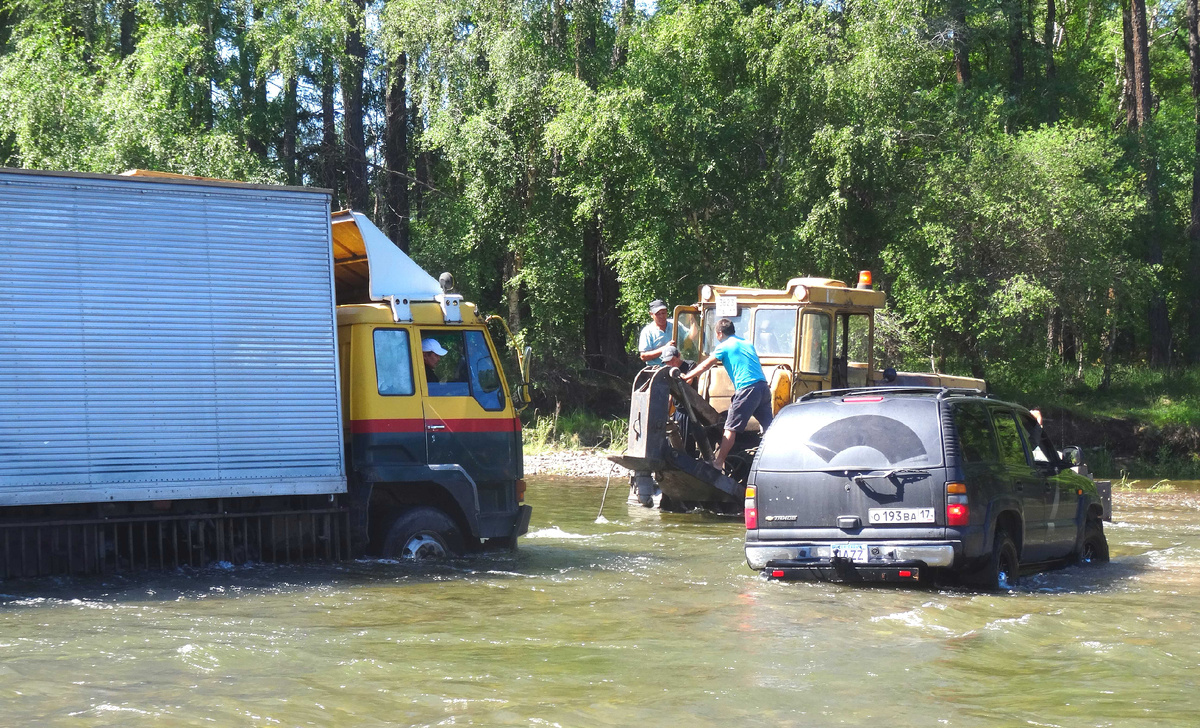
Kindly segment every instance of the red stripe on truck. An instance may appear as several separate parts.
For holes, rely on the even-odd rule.
[[[414,433],[423,432],[425,428],[425,421],[419,418],[414,419],[385,419],[351,420],[351,431],[355,434],[396,433]]]
[[[520,432],[519,418],[464,418],[462,419],[431,420],[417,419],[376,419],[351,421],[351,432],[356,434],[397,433],[416,433],[424,431],[428,425],[445,427],[445,432],[472,433],[505,432]]]

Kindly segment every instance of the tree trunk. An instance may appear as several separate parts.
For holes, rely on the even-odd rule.
[[[1194,135],[1190,224],[1187,231],[1189,246],[1188,269],[1189,273],[1187,347],[1187,361],[1193,364],[1200,363],[1200,0],[1187,0],[1188,47],[1190,59],[1190,77],[1194,108]]]
[[[521,251],[513,247],[505,253],[504,276],[506,283],[506,287],[509,328],[515,333],[521,329],[521,315],[520,308],[521,294],[519,282],[513,281],[522,268]]]
[[[1147,262],[1153,265],[1162,265],[1163,251],[1158,229],[1159,199],[1157,188],[1157,159],[1148,128],[1152,119],[1152,98],[1150,84],[1149,40],[1145,0],[1130,0],[1130,23],[1133,64],[1132,83],[1138,141],[1138,152],[1147,204],[1147,214],[1145,227]],[[1171,336],[1169,314],[1161,278],[1152,289],[1148,313],[1150,337],[1149,361],[1152,367],[1167,367],[1170,362]]]
[[[136,0],[123,0],[120,6],[120,58],[125,59],[132,55],[136,49],[135,40],[135,34],[137,27]],[[4,34],[0,29],[0,44],[6,41]]]
[[[1056,78],[1056,67],[1054,54],[1057,31],[1055,0],[1047,0],[1046,11],[1046,19],[1043,39],[1045,55],[1045,71],[1048,91],[1049,107],[1047,112],[1048,120],[1052,122],[1056,121],[1058,117],[1058,95],[1054,87],[1054,82]]]
[[[1059,334],[1059,323],[1061,319],[1061,309],[1057,306],[1053,306],[1047,316],[1047,349],[1045,365],[1046,370],[1051,368],[1061,361]]]
[[[1024,24],[1022,0],[1007,0],[1007,5],[1009,28],[1010,81],[1011,93],[1016,95],[1024,81],[1025,73],[1023,55]]]
[[[608,259],[601,221],[598,216],[593,216],[585,225],[583,232],[584,272],[583,286],[585,299],[584,328],[584,351],[586,365],[591,369],[603,371],[620,371],[620,363],[624,358],[624,344],[621,334],[620,318],[617,309],[617,300],[619,289],[618,279]]]
[[[624,66],[628,47],[628,40],[635,10],[635,0],[623,0],[618,18],[617,36],[614,43],[611,60],[611,67],[615,69]]]
[[[297,152],[296,147],[298,131],[298,77],[294,75],[286,80],[283,101],[283,123],[282,136],[279,154],[283,167],[286,180],[289,185],[298,185],[300,181],[297,172]]]
[[[1133,93],[1135,104],[1138,130],[1143,129],[1150,120],[1152,105],[1150,82],[1150,65],[1148,52],[1149,42],[1145,0],[1131,0],[1131,36],[1133,63]]]
[[[409,215],[408,136],[408,111],[406,86],[407,56],[400,52],[388,65],[388,85],[385,103],[385,139],[384,148],[386,173],[384,216],[384,228],[390,238],[406,253],[409,249]]]
[[[420,141],[423,131],[423,119],[418,105],[415,98],[410,107],[411,131],[411,147],[414,155],[413,164],[413,182],[410,198],[410,217],[414,208],[416,217],[420,218],[425,214],[426,194],[433,188],[432,179],[432,153],[427,150],[422,150]]]
[[[965,0],[952,0],[951,13],[953,24],[953,59],[957,82],[961,86],[969,85],[971,73],[969,55],[970,51],[969,42],[969,30],[967,26]]]
[[[1122,96],[1122,105],[1125,111],[1125,123],[1127,130],[1136,131],[1137,127],[1137,100],[1134,90],[1135,82],[1134,69],[1135,65],[1134,58],[1133,33],[1130,4],[1130,0],[1122,0],[1123,45],[1124,73]]]
[[[352,208],[362,211],[368,210],[369,194],[367,183],[367,169],[363,115],[364,77],[366,50],[363,40],[363,27],[365,11],[365,0],[352,0],[358,11],[351,16],[351,29],[346,38],[346,55],[342,72],[343,132],[345,184],[348,203]]]
[[[334,97],[335,75],[332,61],[327,56],[321,59],[321,99],[322,135],[320,168],[322,185],[333,192],[332,204],[334,209],[339,209],[338,181],[339,171]]]
[[[251,24],[261,21],[263,10],[255,6],[250,17],[239,17],[235,41],[238,52],[237,68],[240,94],[241,128],[247,149],[265,163],[267,159],[266,128],[266,97],[265,78],[258,78],[259,55],[250,39]]]
[[[587,0],[574,3],[574,16],[572,20],[574,41],[575,77],[579,80],[584,81],[590,88],[592,85],[588,65],[595,51],[595,39],[593,14],[594,9]]]
[[[1116,337],[1116,308],[1115,289],[1109,288],[1107,296],[1107,305],[1104,318],[1104,327],[1101,337],[1102,376],[1099,388],[1103,392],[1111,386],[1111,378],[1114,346]]]

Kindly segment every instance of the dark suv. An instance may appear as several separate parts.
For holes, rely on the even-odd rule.
[[[1070,470],[1073,463],[1063,459],[1029,411],[976,390],[888,387],[811,393],[781,410],[765,435],[751,469],[745,498],[747,564],[773,578],[843,581],[926,581],[935,568],[991,589],[1014,584],[1020,572],[1069,561],[1107,561],[1108,548],[1102,527],[1102,505],[1094,482]]]

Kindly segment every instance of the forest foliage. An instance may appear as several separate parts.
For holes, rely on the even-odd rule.
[[[466,297],[504,315],[560,381],[598,371],[624,376],[650,298],[689,303],[704,282],[778,287],[799,274],[851,279],[870,268],[891,299],[880,328],[889,363],[1004,378],[1028,369],[1171,365],[1200,360],[1200,201],[1196,0],[777,0],[0,0],[0,166],[109,172],[141,168],[261,182],[322,186],[335,190],[335,206],[361,208],[429,271],[452,270]]]

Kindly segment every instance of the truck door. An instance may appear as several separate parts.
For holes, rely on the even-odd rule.
[[[801,314],[800,336],[797,343],[795,382],[793,386],[793,399],[811,391],[829,388],[831,365],[832,320],[829,314],[823,311],[814,309],[804,309]]]
[[[480,329],[422,328],[420,332],[422,357],[421,376],[425,394],[423,405],[428,460],[430,464],[455,464],[463,467],[479,487],[480,505],[482,511],[501,510],[516,506],[505,502],[504,486],[520,477],[517,446],[520,433],[486,334]],[[446,352],[435,357],[425,356],[429,349]]]
[[[871,354],[873,335],[873,321],[871,316],[859,313],[837,312],[834,330],[835,343],[831,386],[835,389],[867,386],[871,379],[870,374],[873,364]]]
[[[357,466],[423,464],[426,459],[426,447],[420,398],[417,394],[414,365],[419,359],[413,354],[412,331],[402,327],[354,326],[348,347],[341,350],[347,364],[343,369],[343,385],[349,404],[350,449]]]
[[[701,361],[700,344],[701,327],[700,322],[700,312],[695,306],[680,306],[674,308],[673,327],[673,341],[680,350],[681,358],[694,366]]]
[[[700,345],[702,359],[710,355],[718,344],[716,337],[716,322],[722,318],[728,318],[734,325],[735,335],[748,341],[752,341],[751,333],[749,329],[753,308],[738,306],[736,315],[717,315],[714,307],[706,307],[703,314],[703,330]],[[727,411],[734,392],[733,385],[728,373],[723,366],[718,365],[713,367],[700,377],[698,390],[719,413]]]

